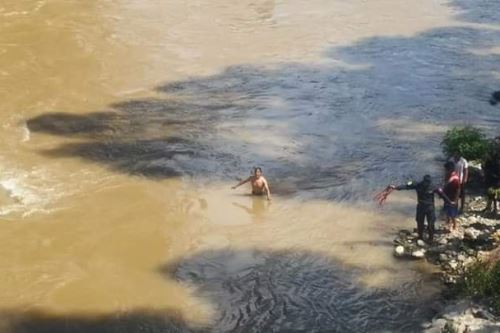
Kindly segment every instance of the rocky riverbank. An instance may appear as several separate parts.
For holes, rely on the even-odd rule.
[[[430,244],[417,239],[417,233],[402,229],[394,241],[394,253],[395,257],[419,260],[426,260],[440,267],[440,277],[447,288],[448,294],[453,294],[454,286],[463,279],[466,271],[477,262],[487,260],[494,249],[500,247],[500,219],[492,217],[486,217],[482,212],[486,205],[484,198],[476,197],[469,203],[469,210],[458,218],[459,228],[451,232],[445,231],[443,224],[437,228],[434,242]],[[422,330],[427,333],[442,332],[500,332],[500,324],[499,320],[486,305],[481,302],[473,302],[469,300],[452,300],[444,310],[442,314],[426,325]]]
[[[433,319],[433,321],[425,324],[422,331],[424,333],[496,333],[500,332],[500,324],[497,319],[484,305],[478,304],[468,300],[458,300],[460,301],[450,302],[445,308],[440,315]]]

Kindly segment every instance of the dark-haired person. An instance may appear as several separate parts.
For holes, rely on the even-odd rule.
[[[267,180],[262,176],[262,170],[259,166],[253,169],[253,175],[244,180],[241,181],[236,185],[231,188],[234,189],[250,181],[252,188],[252,195],[261,195],[266,194],[267,200],[271,200],[271,194]]]
[[[483,166],[484,175],[485,187],[487,191],[487,202],[486,207],[484,211],[490,213],[497,214],[497,204],[500,199],[500,157],[498,153],[492,148],[486,157]],[[494,142],[500,148],[500,138],[496,138]]]
[[[460,178],[458,174],[455,170],[455,163],[449,161],[444,164],[445,172],[445,177],[446,181],[443,189],[444,195],[450,200],[445,201],[444,208],[446,215],[446,221],[450,231],[456,229],[456,218],[458,215],[458,201],[460,194]]]
[[[420,182],[411,181],[406,184],[397,186],[391,184],[389,187],[396,190],[416,190],[417,194],[416,219],[417,225],[418,238],[423,240],[423,236],[425,224],[425,220],[427,220],[428,231],[429,235],[429,242],[432,242],[434,237],[436,216],[435,211],[435,193],[442,197],[445,201],[448,200],[443,194],[441,189],[434,186],[430,175],[425,175]]]
[[[496,91],[492,93],[490,100],[490,104],[493,105],[498,105],[496,104],[500,103],[500,91]]]

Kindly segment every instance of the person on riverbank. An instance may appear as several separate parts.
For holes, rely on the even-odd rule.
[[[435,194],[437,194],[445,200],[448,200],[441,189],[434,186],[430,175],[425,175],[420,182],[411,181],[403,185],[389,185],[385,191],[387,191],[379,198],[379,203],[383,203],[392,190],[415,190],[417,194],[416,218],[418,238],[422,241],[424,237],[425,221],[427,221],[428,237],[429,242],[432,242],[434,238],[436,214],[435,213]]]
[[[498,105],[496,104],[500,103],[500,91],[496,91],[492,93],[490,100],[490,104],[493,105]]]
[[[451,231],[456,229],[456,218],[458,215],[458,202],[460,194],[460,178],[456,170],[455,164],[451,161],[449,161],[444,164],[445,172],[445,185],[443,189],[444,194],[448,200],[445,200],[444,209],[446,216],[446,224],[449,230]]]
[[[497,206],[500,199],[500,155],[497,150],[500,146],[500,138],[494,139],[494,145],[489,153],[485,159],[483,166],[485,186],[487,194],[487,202],[485,210],[486,213],[490,213],[497,214],[498,210]]]
[[[252,176],[251,176],[246,179],[241,181],[236,185],[231,188],[234,189],[246,183],[250,182],[252,189],[252,195],[261,195],[266,194],[267,200],[271,201],[271,194],[268,183],[262,174],[262,169],[259,167],[254,167]]]
[[[455,171],[459,178],[460,187],[459,194],[459,213],[463,213],[465,202],[465,185],[468,181],[469,176],[468,169],[468,163],[466,159],[456,152],[449,160],[454,163],[455,167]]]

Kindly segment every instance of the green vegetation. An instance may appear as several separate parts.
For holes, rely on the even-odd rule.
[[[460,128],[455,127],[445,133],[441,145],[446,156],[450,156],[457,154],[468,160],[484,160],[490,148],[490,142],[482,132],[480,129],[469,126]]]
[[[500,260],[493,263],[479,262],[477,263],[467,270],[461,283],[458,285],[459,291],[467,296],[485,298],[491,301],[491,305],[496,313],[500,313]]]

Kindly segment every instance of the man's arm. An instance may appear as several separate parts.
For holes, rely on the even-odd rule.
[[[247,179],[241,181],[236,185],[231,188],[234,189],[235,189],[240,186],[250,181],[252,177],[248,177]]]
[[[464,159],[463,181],[463,185],[464,184],[468,182],[469,171],[468,173],[468,164],[467,160]]]
[[[269,188],[268,183],[266,179],[264,179],[264,183],[267,199],[268,200],[270,201],[271,199],[271,193]]]
[[[442,188],[438,188],[434,190],[435,193],[442,198],[445,202],[449,204],[453,204],[453,203],[448,196],[444,193]]]
[[[400,190],[412,190],[416,189],[416,183],[413,181],[408,182],[408,183],[396,186],[394,185],[390,185],[390,187],[394,189],[399,191]]]
[[[453,197],[450,196],[448,197],[452,204],[457,204],[460,197],[460,183],[458,179],[456,179],[447,185],[451,187],[451,193],[454,193]]]

